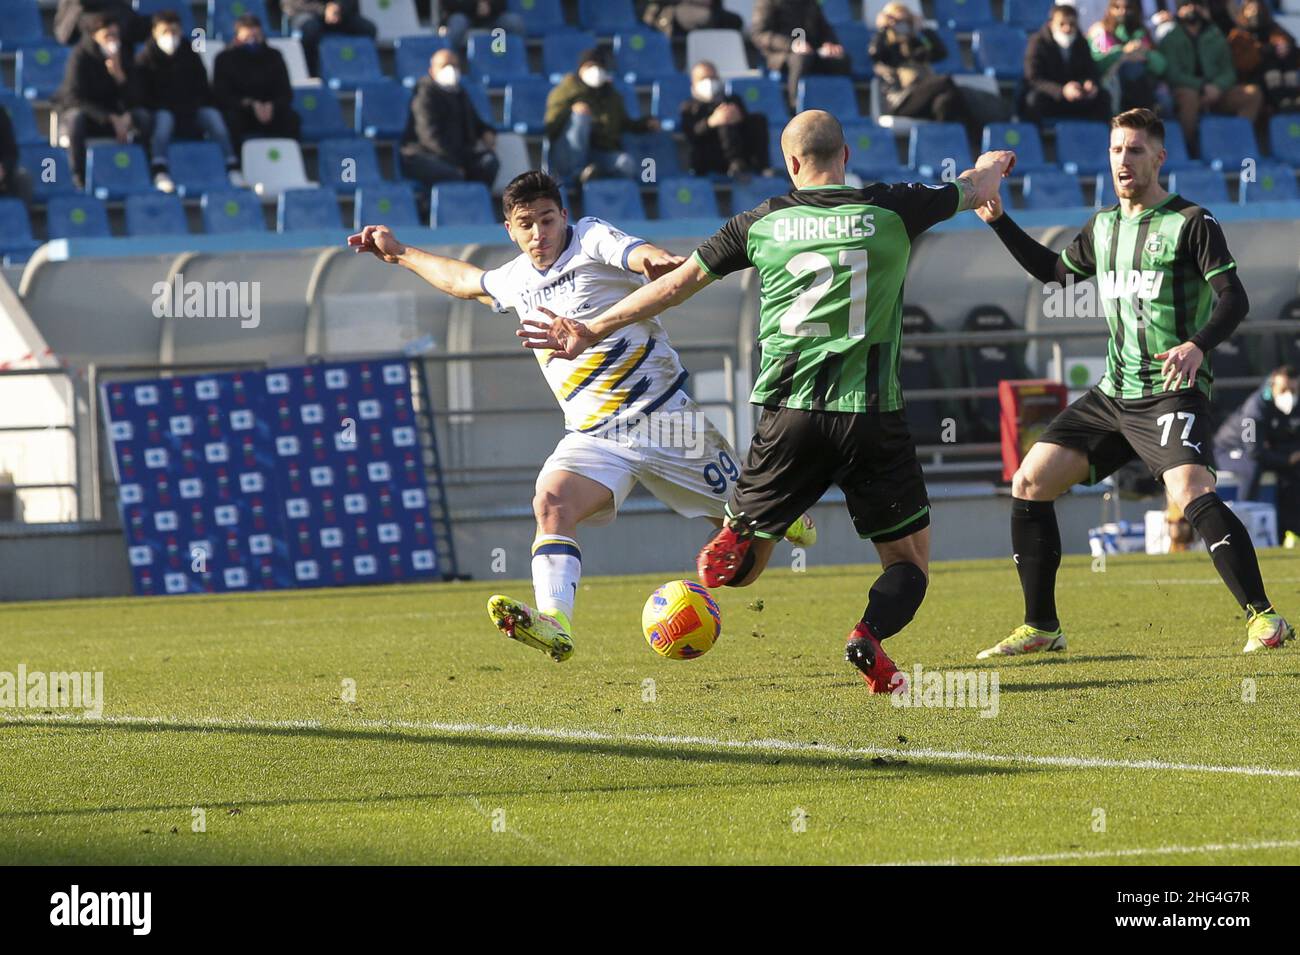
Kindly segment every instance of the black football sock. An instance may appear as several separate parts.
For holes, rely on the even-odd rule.
[[[1248,532],[1238,516],[1212,491],[1199,497],[1185,508],[1184,515],[1206,543],[1216,570],[1243,609],[1261,612],[1269,609],[1270,604],[1267,598],[1256,554]]]
[[[1011,536],[1013,553],[1024,596],[1026,624],[1041,630],[1054,631],[1059,628],[1055,597],[1055,582],[1061,559],[1061,540],[1053,502],[1012,498]]]
[[[902,630],[913,618],[924,598],[928,582],[926,574],[915,564],[908,562],[901,562],[889,565],[873,584],[869,592],[869,602],[863,615],[862,620],[878,640],[883,640]]]

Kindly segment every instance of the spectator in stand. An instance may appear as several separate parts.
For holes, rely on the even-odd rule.
[[[1267,471],[1274,472],[1276,479],[1277,528],[1280,535],[1285,535],[1287,547],[1293,547],[1300,536],[1300,387],[1300,373],[1293,365],[1278,367],[1257,391],[1240,407],[1227,417],[1214,436],[1215,457],[1237,480],[1239,499],[1257,500],[1261,476]]]
[[[465,49],[467,33],[471,30],[489,30],[500,28],[513,35],[523,36],[527,28],[522,16],[506,10],[507,0],[442,0],[439,8],[442,24],[439,33],[447,38],[452,47],[458,50]]]
[[[937,32],[924,27],[923,21],[901,2],[891,2],[882,8],[876,19],[876,31],[869,48],[874,71],[881,80],[886,113],[894,115],[967,124],[969,111],[962,91],[949,76],[935,73],[932,64],[947,58],[948,50]]]
[[[1156,105],[1156,88],[1165,71],[1166,61],[1143,22],[1139,0],[1112,0],[1103,19],[1089,28],[1088,37],[1094,60],[1101,75],[1101,85],[1108,93],[1111,106],[1117,112],[1140,107],[1154,109]]]
[[[280,0],[281,10],[288,19],[291,31],[300,33],[308,68],[313,76],[319,74],[319,47],[324,35],[364,36],[374,39],[377,32],[375,24],[360,14],[358,0]]]
[[[548,96],[544,120],[546,136],[550,143],[549,164],[551,175],[564,183],[585,182],[595,177],[635,178],[640,172],[640,163],[623,148],[622,137],[625,132],[657,131],[660,123],[650,116],[635,120],[629,117],[622,95],[611,82],[610,66],[606,54],[598,48],[592,48],[580,54],[577,72],[567,74]]]
[[[436,183],[451,180],[479,181],[491,187],[499,168],[499,160],[494,152],[495,132],[478,114],[462,85],[462,75],[458,56],[453,50],[445,49],[436,52],[431,59],[429,69],[416,86],[400,148],[402,174],[429,187]]]
[[[1247,0],[1242,5],[1237,25],[1228,37],[1233,54],[1234,67],[1241,82],[1262,87],[1269,110],[1273,112],[1300,112],[1300,57],[1295,38],[1277,23],[1268,5],[1260,0]]]
[[[87,137],[113,137],[118,143],[147,142],[151,125],[149,112],[140,106],[139,91],[132,62],[123,50],[118,23],[107,14],[89,14],[82,21],[82,38],[69,56],[63,84],[54,96],[63,130],[69,141],[69,157],[76,188],[84,188]]]
[[[761,114],[749,113],[739,96],[724,94],[722,81],[714,64],[708,61],[701,61],[693,66],[690,73],[692,98],[682,103],[679,127],[685,136],[690,150],[690,164],[694,174],[722,173],[743,182],[753,173],[769,166],[767,154],[769,148],[767,118]]]
[[[697,29],[723,29],[743,31],[744,25],[742,17],[723,8],[723,0],[649,0],[638,0],[637,9],[641,20],[649,26],[671,37],[680,36]]]
[[[19,149],[11,119],[7,110],[0,108],[0,197],[21,199],[25,202],[30,200],[31,192],[30,178],[27,171],[19,167]]]
[[[1047,21],[1041,29],[1029,39],[1024,60],[1026,94],[1022,111],[1032,122],[1059,118],[1107,120],[1110,116],[1109,96],[1099,87],[1100,76],[1088,45],[1078,27],[1078,16],[1074,6],[1062,5],[1053,6]]]
[[[825,16],[818,0],[756,0],[751,21],[751,40],[765,57],[768,69],[784,73],[787,81],[787,97],[792,109],[797,101],[798,83],[805,75],[818,74],[848,75],[850,64],[846,51],[839,43],[834,29]]]
[[[1199,119],[1203,113],[1226,113],[1243,117],[1255,123],[1264,101],[1259,86],[1238,83],[1226,37],[1211,20],[1208,8],[1202,2],[1187,2],[1178,7],[1177,24],[1161,41],[1160,50],[1167,59],[1166,76],[1172,91],[1176,113],[1189,146],[1195,142]]]
[[[194,140],[207,138],[221,148],[232,184],[241,187],[246,185],[238,168],[239,162],[220,111],[215,108],[206,70],[201,59],[182,35],[180,18],[174,11],[162,11],[153,16],[151,38],[135,59],[141,105],[152,111],[153,123],[150,150],[155,185],[163,192],[172,192],[176,189],[169,170],[169,151],[172,138]]]
[[[81,40],[84,29],[81,22],[84,16],[95,14],[105,14],[117,22],[123,38],[129,45],[144,42],[150,34],[150,21],[148,17],[137,14],[132,6],[131,0],[59,0],[53,22],[53,32],[56,39],[64,45],[73,45]]]
[[[215,101],[223,116],[235,150],[240,150],[244,141],[251,138],[270,137],[298,139],[300,120],[292,106],[293,93],[287,68],[279,51],[267,45],[260,20],[255,14],[243,14],[235,20],[233,42],[217,56],[214,69],[213,92]]]

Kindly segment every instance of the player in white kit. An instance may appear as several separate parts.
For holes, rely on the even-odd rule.
[[[739,474],[738,456],[681,387],[688,376],[657,318],[629,325],[574,361],[537,351],[543,374],[563,410],[567,433],[540,470],[533,502],[538,531],[531,551],[535,607],[502,595],[492,596],[487,609],[495,625],[509,636],[563,661],[573,652],[572,621],[581,564],[576,525],[609,523],[637,481],[686,518],[703,516],[720,526],[726,501]],[[539,306],[584,321],[593,319],[647,281],[674,269],[684,260],[593,217],[570,224],[555,180],[534,170],[512,179],[502,198],[506,231],[522,254],[493,271],[404,245],[384,226],[367,226],[347,240],[353,249],[408,268],[444,293],[537,319]],[[816,540],[811,519],[804,515],[791,526],[786,539],[806,548]]]

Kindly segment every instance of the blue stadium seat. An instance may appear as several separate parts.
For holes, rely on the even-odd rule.
[[[658,189],[659,209],[659,218],[665,220],[695,218],[718,218],[720,214],[712,183],[709,179],[701,177],[670,177],[660,180]]]
[[[934,0],[934,19],[941,25],[963,32],[973,31],[995,21],[989,0]]]
[[[1036,169],[1047,168],[1051,166],[1046,160],[1038,128],[1030,123],[999,123],[987,124],[983,130],[981,151],[1010,149],[1016,151],[1016,161],[1015,174],[1020,175]]]
[[[758,176],[752,178],[746,183],[737,183],[732,190],[732,215],[755,208],[768,198],[788,193],[794,186],[785,176]]]
[[[554,85],[565,75],[574,72],[578,67],[578,60],[582,53],[598,44],[595,34],[588,31],[568,29],[546,34],[542,41],[542,71]]]
[[[1024,179],[1023,188],[1026,209],[1036,210],[1084,207],[1086,203],[1078,180],[1076,176],[1057,170],[1045,169],[1029,173]]]
[[[786,170],[784,157],[780,143],[782,130],[778,124],[769,123],[768,133],[769,143],[769,167],[775,170],[780,174],[784,174]]]
[[[101,199],[119,200],[131,194],[154,191],[148,159],[142,146],[133,144],[123,145],[114,143],[93,145],[87,149],[86,168],[86,186],[88,192]]]
[[[277,202],[277,232],[282,233],[299,231],[328,230],[340,229],[342,224],[337,197],[332,190],[321,188],[287,190],[279,194]]]
[[[634,13],[632,0],[578,0],[578,24],[584,29],[590,30],[602,36],[607,36],[634,29],[639,25]]]
[[[677,144],[671,134],[662,131],[657,133],[625,134],[623,138],[623,147],[640,165],[646,158],[654,161],[655,178],[660,179],[681,174],[682,169],[679,159]]]
[[[19,48],[16,58],[16,88],[27,100],[49,100],[62,83],[70,50],[57,44],[45,43]]]
[[[0,255],[9,263],[24,260],[38,247],[38,243],[33,239],[28,211],[20,198],[0,198]]]
[[[1094,207],[1099,208],[1106,208],[1116,205],[1118,201],[1114,186],[1113,177],[1110,171],[1106,170],[1095,175],[1095,196]]]
[[[433,54],[439,50],[447,48],[449,44],[445,38],[432,35],[417,35],[397,38],[393,45],[395,65],[395,76],[405,86],[413,88],[420,77],[427,74]]]
[[[783,126],[790,118],[790,112],[781,82],[768,78],[747,78],[731,78],[727,83],[727,92],[740,97],[749,111],[763,114],[769,117],[769,126]]]
[[[945,47],[946,57],[932,64],[933,68],[937,73],[946,74],[953,74],[967,72],[967,68],[963,59],[960,45],[956,33],[953,29],[940,25],[935,31]]]
[[[854,15],[850,8],[848,0],[818,0],[823,14],[830,23],[834,25],[837,31],[842,24],[854,20]]]
[[[1024,32],[1017,28],[998,23],[989,23],[976,30],[972,39],[972,51],[976,67],[986,74],[1001,80],[1018,80],[1024,76],[1024,60],[1027,38]]]
[[[360,137],[322,140],[318,145],[318,160],[317,179],[322,186],[332,188],[340,192],[352,192],[365,185],[384,183],[374,142]]]
[[[1067,173],[1090,175],[1109,171],[1109,130],[1105,123],[1095,121],[1061,120],[1055,124],[1057,161]]]
[[[676,130],[680,119],[682,103],[692,98],[690,79],[681,73],[656,80],[652,87],[651,108],[651,115],[659,120],[663,129],[671,132]]]
[[[52,196],[47,207],[47,231],[49,238],[105,238],[111,236],[106,206],[103,201],[87,195]]]
[[[203,195],[201,202],[201,210],[204,232],[208,234],[223,234],[266,231],[266,225],[259,199],[252,191],[239,189],[213,190]]]
[[[870,79],[873,75],[873,68],[869,50],[872,31],[865,24],[858,22],[837,22],[834,26],[839,42],[845,49],[850,61],[850,74],[856,79]]]
[[[843,124],[845,140],[849,148],[849,169],[864,179],[886,181],[896,181],[906,177],[907,173],[898,159],[893,132],[870,121],[858,121]]]
[[[1181,126],[1176,122],[1165,123],[1165,137],[1164,144],[1167,155],[1166,160],[1162,168],[1166,173],[1177,169],[1203,167],[1202,163],[1190,157]]]
[[[546,37],[557,31],[564,29],[566,25],[561,0],[508,0],[507,10],[519,14],[524,18],[527,37]]]
[[[1248,182],[1244,175],[1240,183],[1241,202],[1245,204],[1274,201],[1292,201],[1300,199],[1300,193],[1297,189],[1295,169],[1285,163],[1272,161],[1260,162],[1254,172],[1254,179]]]
[[[411,90],[392,79],[369,80],[357,88],[354,110],[354,128],[357,133],[371,139],[399,139],[404,132],[410,110]]]
[[[293,107],[301,119],[300,139],[310,142],[333,137],[349,135],[351,131],[343,119],[340,105],[335,93],[326,87],[295,88],[293,95]]]
[[[828,111],[842,122],[861,118],[857,103],[857,95],[852,79],[844,76],[810,76],[800,80],[798,87],[797,104],[797,111],[813,108]]]
[[[525,40],[507,35],[499,44],[491,33],[477,32],[470,34],[467,43],[467,70],[472,81],[499,88],[514,82],[536,81],[537,77],[529,71]]]
[[[1269,138],[1271,146],[1271,155],[1296,167],[1300,167],[1300,113],[1287,113],[1274,116],[1269,121]]]
[[[355,89],[359,84],[382,76],[377,48],[374,41],[364,36],[327,35],[322,38],[319,50],[320,72],[321,79],[332,89]]]
[[[638,29],[614,35],[613,43],[615,65],[614,72],[627,82],[637,84],[647,84],[662,76],[676,74],[671,45],[667,36],[660,32],[647,29]]]
[[[964,129],[959,123],[936,123],[915,126],[911,129],[908,150],[908,166],[927,179],[938,179],[949,170],[953,177],[973,165]]]
[[[631,220],[636,221],[645,220],[647,215],[637,182],[626,179],[598,179],[587,182],[583,188],[584,215],[596,217],[616,224]]]
[[[360,230],[366,223],[381,223],[391,226],[405,226],[420,227],[422,224],[411,189],[406,183],[387,184],[370,184],[357,191],[354,212],[354,228]]]
[[[1003,0],[1003,18],[1006,23],[1023,31],[1038,31],[1046,22],[1054,0]]]
[[[1261,155],[1251,123],[1245,118],[1233,116],[1201,116],[1199,127],[1200,157],[1214,169],[1235,172],[1241,171],[1243,161],[1249,159],[1257,161]]]
[[[191,37],[196,26],[191,5],[187,0],[180,2],[176,0],[133,0],[133,4],[136,11],[143,16],[150,17],[157,13],[169,10],[176,13],[180,19],[183,42],[188,42]]]
[[[538,134],[543,133],[546,102],[552,87],[547,83],[535,79],[531,82],[518,82],[508,85],[505,90],[503,124],[508,129],[519,134]]]
[[[7,3],[0,12],[0,49],[7,52],[22,46],[42,43],[48,39],[43,33],[40,10],[35,2]]]
[[[483,121],[494,128],[500,130],[504,128],[496,119],[486,87],[472,82],[462,82],[461,87],[466,93],[474,106],[478,114]]]
[[[616,78],[610,82],[623,98],[628,116],[632,119],[639,119],[642,114],[638,95],[634,86]]]
[[[430,198],[430,228],[472,225],[490,225],[495,223],[489,191],[485,185],[475,182],[447,182],[432,186]]]
[[[278,33],[268,15],[265,0],[208,0],[208,24],[209,34],[212,38],[230,41],[234,34],[234,21],[240,16],[246,13],[251,13],[259,17],[267,35]]]
[[[34,145],[48,143],[48,135],[42,135],[37,127],[34,111],[30,103],[18,95],[8,92],[0,92],[0,105],[9,114],[16,141],[21,145]]]
[[[125,206],[126,235],[131,236],[186,235],[189,231],[183,202],[178,195],[155,192],[148,194],[135,194],[126,197]]]
[[[176,186],[178,194],[183,197],[197,197],[208,191],[224,189],[229,186],[228,172],[222,150],[216,143],[205,141],[174,141],[169,148],[169,172]]]
[[[1209,169],[1189,169],[1173,172],[1170,177],[1169,190],[1196,204],[1211,207],[1227,205],[1230,201],[1224,176],[1220,171]]]
[[[41,204],[56,196],[72,194],[76,191],[66,150],[46,144],[35,145],[26,144],[19,147],[19,165],[28,171],[32,188],[32,199]]]

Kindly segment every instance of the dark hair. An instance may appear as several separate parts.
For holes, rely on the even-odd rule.
[[[88,36],[92,35],[109,26],[118,25],[117,19],[109,14],[100,12],[84,14],[79,21],[78,26],[81,32]]]
[[[577,67],[579,68],[588,63],[594,63],[606,68],[608,68],[609,64],[608,58],[605,52],[599,47],[592,47],[583,51],[580,55],[577,62]]]
[[[1077,20],[1079,15],[1077,9],[1074,5],[1066,3],[1057,3],[1050,8],[1047,19],[1048,23],[1058,15],[1064,15]]]
[[[1291,379],[1300,377],[1300,372],[1295,365],[1289,364],[1285,364],[1277,368],[1270,374],[1270,378],[1281,376]]]
[[[1140,0],[1109,0],[1106,11],[1100,21],[1105,32],[1114,34],[1121,23],[1137,29],[1145,35],[1146,31],[1143,24]],[[1117,5],[1121,5],[1129,8],[1134,14],[1133,23],[1127,23],[1112,14],[1111,8]]]
[[[179,26],[181,22],[179,15],[173,10],[168,9],[156,12],[152,18],[151,27],[155,28],[160,25],[175,25]]]
[[[505,217],[509,218],[516,207],[526,205],[539,200],[550,199],[555,202],[557,208],[563,210],[564,206],[559,185],[551,176],[539,170],[532,170],[514,177],[507,186],[502,196],[502,206]]]
[[[1165,137],[1165,131],[1164,124],[1153,111],[1145,108],[1134,108],[1121,113],[1113,117],[1110,123],[1110,129],[1123,128],[1141,130],[1145,131],[1149,136],[1163,144]]]
[[[256,14],[250,13],[246,13],[239,16],[234,20],[233,31],[237,33],[240,28],[255,28],[262,29],[262,24],[260,19]]]

